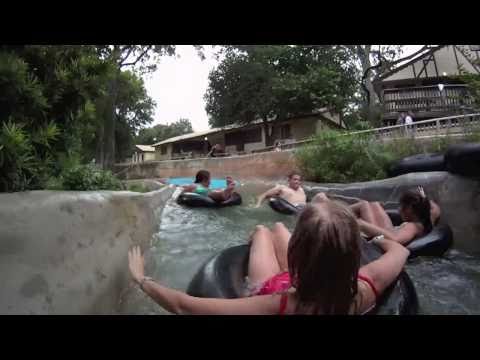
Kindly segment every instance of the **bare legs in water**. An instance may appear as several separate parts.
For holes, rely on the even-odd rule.
[[[256,226],[250,238],[251,245],[249,262],[248,275],[250,282],[257,285],[262,284],[273,276],[279,273],[288,271],[288,261],[287,259],[288,245],[291,235],[287,228],[281,223],[276,223],[271,230],[265,226],[261,225]]]
[[[349,205],[349,207],[357,218],[358,218],[383,228],[393,229],[393,225],[388,215],[385,211],[382,205],[378,202],[370,202],[362,200],[352,205]],[[321,202],[330,201],[330,199],[323,193],[317,193],[312,200],[312,202]]]

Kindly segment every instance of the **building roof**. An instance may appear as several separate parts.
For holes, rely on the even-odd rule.
[[[155,148],[153,146],[149,145],[135,145],[136,148],[143,152],[155,152]]]
[[[257,124],[261,124],[263,120],[256,120],[246,124],[233,124],[222,127],[209,129],[207,130],[196,132],[191,133],[170,138],[154,144],[151,146],[155,147],[166,144],[183,140],[191,139],[211,134],[229,130],[237,129]],[[329,111],[327,108],[323,108],[311,113],[307,115],[303,115],[301,116],[323,115]],[[326,116],[326,119],[335,123],[333,120]],[[299,117],[298,115],[294,117]]]
[[[423,52],[417,55],[408,61],[402,63],[398,66],[391,70],[386,72],[387,73],[382,74],[375,79],[374,78],[374,82],[383,80],[398,72],[414,63],[423,58],[433,53],[446,46],[447,45],[441,45],[439,46],[433,47],[425,50],[425,52]]]
[[[416,66],[418,72],[418,67],[423,68],[419,62],[421,60],[431,56],[437,55],[436,61],[441,61],[443,58],[443,67],[445,67],[445,61],[452,63],[452,62],[457,63],[457,72],[460,67],[462,67],[464,71],[476,73],[480,73],[480,66],[473,62],[468,53],[472,51],[471,49],[467,49],[466,46],[460,45],[441,45],[437,46],[429,47],[409,60],[404,62],[392,69],[377,77],[373,82],[378,85],[379,83],[394,80],[401,80],[405,74],[401,75],[401,71],[405,69],[405,72],[411,65],[414,69]],[[416,77],[413,73],[412,78]],[[419,71],[422,73],[423,69]]]
[[[154,147],[165,144],[182,140],[203,136],[217,132],[221,132],[224,128],[213,128],[207,130],[196,132],[191,133],[169,138],[160,142],[158,142],[152,145]]]

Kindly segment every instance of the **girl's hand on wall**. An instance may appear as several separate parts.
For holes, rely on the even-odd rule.
[[[140,283],[144,277],[144,258],[142,254],[139,246],[134,246],[128,253],[129,262],[129,266],[130,272],[132,276],[137,283]]]

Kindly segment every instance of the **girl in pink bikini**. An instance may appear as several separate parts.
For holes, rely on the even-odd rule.
[[[232,299],[198,298],[164,286],[144,275],[144,261],[138,246],[129,251],[129,267],[134,280],[140,285],[141,289],[167,311],[178,314],[257,314],[261,315],[276,314],[364,314],[375,306],[377,297],[399,276],[410,252],[399,243],[380,238],[374,240],[385,252],[380,258],[364,266],[360,266],[360,231],[355,217],[347,207],[332,201],[314,200],[302,211],[292,236],[282,224],[276,224],[271,231],[263,226],[257,226],[251,237],[251,242],[248,277],[255,289],[244,298]]]

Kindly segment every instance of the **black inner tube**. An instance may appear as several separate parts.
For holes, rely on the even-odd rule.
[[[446,150],[445,156],[446,170],[452,173],[464,176],[479,177],[480,175],[480,143],[465,143],[452,145]]]
[[[208,196],[195,193],[188,192],[184,192],[179,195],[177,199],[177,203],[183,205],[194,207],[223,207],[237,205],[241,205],[242,201],[241,197],[238,193],[234,192],[231,197],[227,200],[222,202],[218,202],[214,200]]]
[[[245,296],[245,278],[248,272],[249,245],[241,245],[228,248],[217,254],[210,259],[201,267],[188,286],[187,293],[192,296],[208,298],[239,298]],[[410,279],[406,273],[402,272],[397,280],[382,294],[377,305],[370,314],[384,314],[397,315],[416,314],[418,310],[418,301],[414,287]],[[361,261],[362,265],[366,264],[376,259],[381,256],[382,252],[378,247],[370,243],[362,242],[362,252]]]
[[[444,155],[440,153],[428,153],[426,154],[419,154],[407,157],[396,161],[392,164],[388,170],[388,175],[391,177],[398,176],[404,174],[418,172],[445,171],[445,166]]]
[[[287,215],[296,215],[303,209],[300,207],[298,207],[292,204],[286,200],[282,198],[277,196],[278,197],[273,197],[269,198],[268,202],[270,207],[274,210],[280,213]]]

